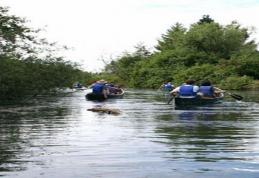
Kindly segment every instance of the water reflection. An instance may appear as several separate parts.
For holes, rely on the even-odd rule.
[[[12,177],[134,177],[187,177],[215,177],[219,176],[232,177],[256,177],[259,166],[259,140],[258,136],[259,114],[258,95],[252,95],[254,99],[245,97],[245,102],[236,102],[230,98],[221,103],[209,107],[205,106],[182,110],[174,109],[172,105],[167,105],[164,96],[159,96],[156,91],[138,90],[129,90],[122,100],[111,100],[101,103],[85,100],[84,93],[80,91],[62,96],[40,97],[24,105],[10,105],[0,106],[0,175]],[[100,105],[106,107],[120,109],[122,114],[118,116],[96,113],[86,110]]]
[[[227,160],[239,160],[246,161],[251,159],[250,150],[258,145],[258,128],[254,126],[254,118],[237,112],[231,113],[222,113],[213,111],[195,110],[188,111],[180,111],[180,113],[175,115],[165,115],[157,116],[156,119],[161,120],[167,123],[156,128],[155,132],[167,139],[160,143],[166,144],[170,149],[171,154],[170,157],[172,160],[179,159],[189,159],[204,162],[211,162]],[[258,155],[258,150],[255,154]],[[258,114],[257,119],[258,121]]]
[[[31,101],[25,105],[20,104],[18,105],[5,105],[0,107],[0,144],[0,171],[18,171],[26,169],[26,164],[30,162],[30,158],[32,155],[35,156],[35,146],[47,142],[51,143],[52,138],[54,138],[60,131],[65,129],[66,125],[65,116],[71,113],[70,109],[66,105],[66,101],[60,101],[61,98],[55,98],[46,98],[46,100],[40,100]],[[55,126],[55,129],[50,129]],[[40,155],[43,152],[39,152]]]

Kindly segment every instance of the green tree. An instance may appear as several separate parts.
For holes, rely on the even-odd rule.
[[[135,51],[132,54],[128,53],[124,53],[122,56],[117,59],[113,60],[108,64],[106,66],[104,70],[104,73],[107,73],[107,75],[115,75],[117,79],[118,76],[124,83],[129,83],[132,77],[132,74],[136,64],[139,62],[144,60],[150,57],[150,53],[151,54],[144,45],[140,44],[139,44],[135,47]]]
[[[76,65],[70,62],[66,61],[61,57],[54,56],[52,52],[55,48],[55,44],[48,43],[46,39],[39,39],[37,36],[38,31],[27,27],[25,19],[12,15],[8,15],[8,8],[0,7],[0,80],[0,100],[24,97],[27,95],[35,95],[43,92],[47,92],[53,89],[57,88],[70,87],[74,81],[78,81],[78,79],[82,79],[84,72],[80,71]],[[40,53],[45,53],[44,57]]]
[[[259,54],[257,50],[257,45],[254,41],[250,39],[251,31],[234,21],[228,25],[224,26],[216,22],[208,15],[204,15],[198,22],[191,25],[189,29],[184,28],[180,23],[177,23],[169,29],[161,37],[155,47],[156,51],[144,57],[139,54],[134,53],[128,54],[116,59],[106,66],[106,71],[110,71],[109,75],[114,75],[121,79],[126,84],[131,87],[156,88],[167,79],[179,84],[190,77],[198,81],[205,79],[210,79],[213,83],[230,89],[230,85],[226,85],[223,81],[232,81],[237,83],[230,84],[236,89],[238,88],[243,89],[249,87],[252,79],[258,80],[259,74],[257,69],[259,65]]]
[[[178,47],[183,47],[184,43],[184,36],[186,32],[186,30],[181,23],[177,23],[173,26],[168,30],[167,30],[166,34],[162,35],[162,36],[160,40],[158,40],[158,45],[156,47],[157,50],[161,51],[174,49]]]
[[[199,20],[197,24],[202,25],[200,24],[208,23],[212,23],[215,21],[211,18],[210,17],[209,15],[203,15],[203,17]]]

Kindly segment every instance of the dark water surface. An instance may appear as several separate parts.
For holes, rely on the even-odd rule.
[[[139,90],[129,90],[123,99],[113,100],[101,103],[86,101],[84,97],[84,91],[75,92],[61,96],[37,98],[24,105],[18,104],[0,105],[0,176],[25,178],[32,177],[60,177],[64,178],[93,177],[138,177],[142,178],[151,177],[193,177],[197,178],[204,177],[217,177],[238,178],[259,177],[259,92],[238,93],[244,97],[244,101],[240,102],[227,98],[221,103],[206,107],[199,107],[186,110],[175,110],[172,105],[166,105],[162,95],[155,91]],[[98,105],[119,109],[123,112],[119,116],[91,112],[86,110]]]

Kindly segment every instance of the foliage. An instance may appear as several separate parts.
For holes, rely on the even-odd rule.
[[[227,79],[222,80],[220,84],[222,85],[219,85],[223,88],[235,90],[246,89],[250,86],[253,82],[251,78],[247,76],[241,76],[243,77],[237,76],[231,76],[229,77],[225,78]]]
[[[211,18],[210,17],[209,15],[203,15],[202,20],[201,18],[198,22],[199,25],[206,23],[212,23],[215,21]]]
[[[179,23],[177,23],[169,29],[166,34],[162,35],[162,39],[160,40],[158,40],[158,45],[156,47],[157,50],[163,51],[177,48],[178,47],[182,47],[183,45],[184,36],[186,31],[186,29]]]
[[[114,75],[121,79],[126,84],[130,87],[147,88],[157,88],[165,81],[171,81],[175,84],[181,84],[187,79],[191,78],[195,79],[198,83],[204,79],[209,79],[215,84],[223,87],[227,89],[241,89],[248,88],[253,79],[258,80],[259,73],[257,69],[259,65],[259,54],[257,50],[257,45],[254,41],[250,39],[251,32],[247,28],[241,27],[238,23],[234,21],[225,26],[221,25],[213,20],[209,15],[204,15],[198,22],[191,25],[189,29],[185,28],[179,22],[174,25],[159,39],[154,51],[145,56],[136,55],[136,52],[119,57],[110,62],[106,67],[105,74]]]
[[[259,63],[259,55],[257,52],[253,52],[245,53],[243,52],[242,54],[234,56],[232,60],[231,59],[231,64],[234,65],[235,65],[235,70],[237,74],[241,76],[245,75],[253,77],[253,78],[258,80],[259,78],[259,69],[258,71]]]
[[[150,58],[150,53],[146,48],[146,47],[140,44],[135,47],[135,52],[131,53],[133,54],[128,53],[124,53],[120,58],[120,60],[113,60],[107,65],[106,66],[104,71],[101,75],[103,78],[110,79],[109,81],[113,81],[114,82],[116,81],[123,85],[125,85],[129,82],[131,81],[134,69],[135,69],[136,64],[137,64],[142,61],[145,61],[149,56]]]
[[[82,73],[72,65],[60,60],[45,61],[32,59],[32,61],[28,59],[24,61],[18,59],[14,57],[5,57],[1,56],[0,61],[0,67],[1,71],[0,80],[0,99],[11,99],[28,95],[34,95],[49,91],[50,90],[56,88],[71,87],[74,81],[76,81],[80,78],[78,76]]]
[[[8,9],[0,6],[0,84],[0,100],[19,98],[29,95],[36,95],[56,88],[71,87],[74,81],[78,81],[85,82],[86,77],[88,80],[91,76],[91,73],[84,72],[78,69],[76,65],[70,62],[66,61],[61,57],[56,57],[51,53],[53,45],[47,42],[46,39],[38,39],[37,34],[38,30],[34,30],[26,27],[26,20],[12,15],[8,15]],[[46,55],[40,55],[41,52]]]
[[[217,77],[218,80],[219,76],[217,76],[215,72],[217,69],[217,67],[209,64],[204,64],[202,65],[198,65],[188,68],[183,69],[175,74],[174,77],[174,79],[175,83],[180,85],[182,83],[188,79],[195,79],[197,83],[200,83],[202,80],[207,79],[214,79]],[[215,83],[215,82],[216,81],[212,82]]]
[[[25,46],[19,45],[21,46],[17,45],[21,40],[28,40],[33,41],[33,37],[29,34],[32,30],[28,28],[24,25],[25,21],[26,20],[12,15],[8,15],[8,9],[4,7],[0,7],[0,54],[6,53],[9,52],[13,52],[16,48],[20,47],[22,48]]]

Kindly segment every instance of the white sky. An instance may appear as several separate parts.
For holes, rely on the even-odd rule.
[[[259,41],[259,0],[1,0],[0,5],[10,7],[10,13],[30,20],[30,26],[37,28],[46,28],[44,36],[51,42],[56,41],[61,45],[66,45],[74,48],[62,54],[67,58],[80,63],[84,70],[95,72],[100,70],[104,65],[101,58],[107,59],[113,58],[125,51],[132,51],[138,43],[144,43],[148,48],[152,48],[160,37],[173,25],[177,22],[181,23],[186,27],[202,18],[203,15],[208,15],[217,22],[224,25],[228,24],[234,20],[238,21],[243,27],[256,27],[256,34],[252,37]]]

